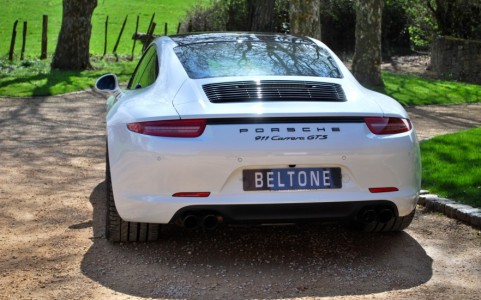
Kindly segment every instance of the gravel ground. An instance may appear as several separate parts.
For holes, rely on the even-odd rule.
[[[145,244],[110,244],[105,240],[102,225],[105,215],[104,154],[104,98],[90,91],[60,96],[31,99],[0,99],[0,289],[0,299],[129,299],[152,298],[225,299],[268,298],[311,299],[325,297],[344,299],[385,298],[446,298],[479,299],[479,283],[481,276],[481,232],[441,215],[427,212],[420,206],[411,226],[402,233],[372,235],[353,232],[337,226],[317,225],[225,228],[207,234],[167,227],[163,241]],[[423,139],[442,133],[481,125],[481,104],[473,105],[421,107],[409,109],[419,136]]]
[[[428,139],[438,135],[456,132],[465,129],[481,126],[481,104],[463,104],[459,105],[436,105],[412,107],[408,108],[407,110],[416,129],[418,138],[422,140]]]

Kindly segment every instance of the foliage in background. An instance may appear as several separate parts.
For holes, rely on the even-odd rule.
[[[67,74],[68,80],[63,88],[60,82],[63,72],[49,74],[48,62],[40,62],[34,59],[40,55],[41,14],[49,14],[49,53],[53,52],[56,39],[60,28],[62,0],[17,0],[4,2],[0,11],[0,38],[7,42],[0,43],[0,57],[4,57],[8,50],[11,27],[15,19],[28,19],[27,59],[24,63],[15,62],[11,64],[0,59],[0,94],[17,96],[57,94],[63,90],[70,91],[88,88],[102,71],[95,71],[80,74]],[[247,21],[247,11],[246,0],[187,0],[180,4],[174,0],[144,0],[141,6],[130,0],[98,0],[98,6],[94,12],[91,51],[97,57],[103,53],[103,34],[105,18],[108,14],[110,22],[109,28],[108,53],[112,50],[126,12],[130,14],[118,53],[130,54],[132,44],[131,35],[135,30],[135,17],[140,14],[140,32],[146,32],[151,13],[156,12],[155,20],[160,24],[164,21],[175,24],[185,13],[185,8],[194,7],[186,14],[190,16],[197,15],[196,11],[204,12],[193,23],[194,31],[211,30],[246,30],[241,25]],[[440,103],[480,102],[479,86],[422,79],[412,76],[400,76],[384,72],[383,76],[386,86],[382,91],[396,98],[405,106]],[[321,19],[330,24],[323,29],[334,28],[329,34],[323,32],[323,41],[330,39],[340,41],[340,49],[333,47],[342,57],[342,49],[349,49],[348,42],[354,40],[353,0],[321,0],[323,8]],[[393,12],[391,28],[402,28],[404,21],[395,20],[399,14],[399,5],[403,8],[406,15],[411,39],[415,49],[428,43],[428,32],[433,30],[432,18],[424,0],[385,0],[387,5]],[[288,0],[276,0],[275,16],[276,32],[289,32]],[[125,81],[133,63],[123,62],[118,66],[112,63],[105,63],[106,70],[117,72]],[[21,28],[19,24],[17,40],[16,53],[19,53],[21,34]],[[139,57],[141,46],[138,42],[136,60]],[[414,27],[419,29],[423,36],[415,34]],[[96,61],[94,65],[100,69],[103,63]],[[176,26],[170,26],[169,33],[176,31]],[[79,77],[83,74],[91,78],[83,80]],[[159,25],[156,32],[163,31],[163,26]],[[393,37],[399,29],[393,30]]]
[[[429,47],[432,40],[438,35],[443,35],[456,37],[466,39],[481,39],[481,1],[477,0],[385,0],[389,2],[398,3],[405,11],[408,18],[411,45],[414,50],[429,51]]]
[[[332,49],[340,54],[345,52],[348,53],[354,53],[355,37],[355,25],[356,23],[354,2],[351,0],[321,0],[321,7],[322,5],[321,14],[322,38],[324,43]]]
[[[214,1],[209,5],[202,5],[198,3],[188,11],[183,21],[183,31],[197,32],[204,31],[221,31],[232,30],[247,31],[247,2],[244,0],[227,0],[225,1]]]
[[[197,5],[189,11],[183,22],[185,32],[189,29],[188,24],[191,24],[190,31],[248,31],[248,12],[248,6],[249,0],[226,0],[224,1],[214,1],[207,5]],[[335,51],[339,53],[354,53],[355,31],[355,17],[354,0],[321,0],[320,16],[322,41]],[[409,19],[404,7],[396,0],[386,0],[383,14],[387,16],[383,20],[383,50],[386,55],[395,54],[404,54],[410,50],[409,27]],[[289,0],[275,0],[275,15],[273,19],[273,27],[275,32],[290,33]]]
[[[465,39],[481,39],[481,1],[477,0],[426,0],[426,4],[435,20],[437,25],[437,29],[440,35],[449,36]]]
[[[410,37],[408,16],[406,11],[399,1],[389,0],[385,0],[385,3],[382,16],[382,48],[385,56],[390,57],[393,55],[399,55],[408,54],[412,50],[410,46]]]
[[[210,5],[198,4],[188,11],[182,22],[184,31],[198,32],[201,31],[249,31],[249,0],[225,0],[223,1],[212,1]],[[272,26],[275,32],[286,32],[288,24],[288,0],[277,0],[275,2],[273,23]]]
[[[423,170],[423,178],[422,187],[443,197],[447,197],[475,207],[481,208],[481,169],[479,165],[481,158],[481,127],[469,130],[463,131],[453,134],[439,136],[421,143],[422,162]]]
[[[290,28],[289,19],[289,0],[276,0],[275,3],[274,13],[275,23],[276,32],[283,33],[288,33]]]
[[[393,2],[402,7],[406,15],[411,49],[418,51],[429,51],[429,47],[433,38],[433,35],[436,31],[436,27],[434,19],[427,6],[425,0],[386,0],[389,2]]]
[[[157,22],[156,33],[162,35],[165,21],[169,24],[169,34],[175,34],[179,20],[189,21],[185,16],[195,17],[192,23],[193,31],[214,30],[247,30],[248,13],[247,0],[187,0],[183,1],[169,0],[143,0],[141,6],[137,1],[123,0],[98,0],[98,5],[94,12],[92,24],[91,54],[98,55],[103,54],[105,18],[109,17],[108,53],[111,53],[125,17],[128,13],[128,21],[117,53],[129,54],[132,48],[132,35],[135,30],[136,16],[140,16],[139,32],[146,32],[152,13],[156,13],[155,21]],[[427,51],[434,32],[443,32],[438,25],[432,11],[427,4],[429,2],[433,11],[446,11],[446,19],[450,21],[448,27],[453,36],[474,38],[481,39],[481,1],[477,0],[385,0],[384,19],[383,45],[388,54],[396,54],[398,50],[404,51],[405,39],[409,37],[410,45],[413,50]],[[62,0],[11,0],[2,2],[0,13],[0,47],[0,57],[5,57],[9,48],[13,22],[18,19],[16,54],[20,53],[22,24],[24,20],[28,21],[27,56],[36,57],[40,56],[40,47],[42,20],[43,13],[49,15],[48,48],[50,55],[54,51],[61,23],[62,9]],[[335,51],[353,53],[354,49],[354,35],[355,13],[352,0],[321,0],[321,17],[323,41]],[[275,31],[280,32],[289,32],[288,7],[288,0],[276,0]],[[141,47],[137,46],[136,56],[140,55]],[[440,8],[449,6],[449,10]],[[183,24],[183,28],[187,29],[187,24]]]

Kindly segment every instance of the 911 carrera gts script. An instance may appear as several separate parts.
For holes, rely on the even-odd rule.
[[[326,132],[326,128],[322,127],[305,127],[299,128],[289,127],[285,128],[271,127],[269,128],[257,128],[253,129],[241,128],[239,131],[240,134],[244,134],[252,132],[259,134],[268,134],[270,133],[274,135],[258,135],[254,137],[255,141],[307,141],[324,140],[328,138],[328,134],[321,134]],[[301,133],[309,135],[298,135],[294,136],[288,135],[281,135],[282,133],[291,134]]]
[[[310,135],[306,137],[302,136],[281,136],[275,135],[273,136],[256,136],[255,139],[257,141],[294,141],[315,140],[324,140],[328,138],[328,135]]]

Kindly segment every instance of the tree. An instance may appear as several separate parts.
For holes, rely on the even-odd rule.
[[[428,7],[434,17],[440,34],[446,36],[451,36],[466,39],[481,39],[481,25],[479,21],[481,17],[481,2],[476,0],[426,0],[427,7]]]
[[[269,32],[273,31],[274,25],[273,19],[274,13],[274,8],[275,0],[248,0],[249,12],[249,26],[250,31]]]
[[[384,4],[384,0],[356,0],[356,30],[355,34],[356,38],[352,69],[355,77],[360,83],[369,86],[383,86],[380,69],[381,61],[381,35],[382,13]]]
[[[290,34],[309,36],[320,40],[321,38],[320,8],[320,0],[291,0],[289,9],[290,23]]]
[[[91,32],[91,18],[94,10],[97,5],[97,0],[63,0],[63,11],[62,24],[57,45],[52,62],[52,68],[64,70],[82,70],[91,68],[89,57],[89,47]]]

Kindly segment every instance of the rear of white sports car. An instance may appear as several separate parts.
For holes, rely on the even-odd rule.
[[[148,87],[123,93],[111,107],[107,117],[110,196],[112,200],[107,233],[111,240],[152,240],[158,233],[158,224],[176,223],[186,227],[212,229],[219,224],[255,223],[260,224],[335,221],[348,221],[367,231],[393,231],[405,229],[412,220],[420,188],[420,156],[415,133],[407,114],[397,102],[385,96],[362,88],[334,54],[317,41],[292,37],[238,34],[220,35],[205,34],[163,38],[155,42],[160,67],[155,83]],[[310,56],[301,52],[322,49]],[[296,56],[303,56],[305,60],[297,61]],[[276,71],[266,73],[267,66]]]

